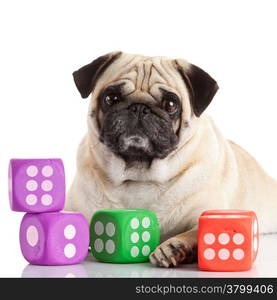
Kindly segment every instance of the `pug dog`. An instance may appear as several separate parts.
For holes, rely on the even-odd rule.
[[[66,209],[82,212],[89,221],[94,212],[99,209],[118,208],[142,208],[152,210],[157,214],[161,228],[161,245],[150,255],[150,261],[157,266],[168,267],[197,260],[197,225],[200,214],[207,209],[239,209],[254,210],[257,214],[262,232],[277,232],[277,183],[265,173],[253,157],[236,144],[224,138],[209,116],[204,113],[218,90],[217,82],[202,69],[182,59],[172,59],[164,57],[150,57],[119,52],[113,52],[96,59],[73,73],[75,84],[83,99],[91,95],[87,118],[88,130],[79,147],[77,158],[77,174],[69,191],[66,203]]]

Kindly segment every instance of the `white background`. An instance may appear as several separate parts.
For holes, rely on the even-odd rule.
[[[0,178],[0,276],[21,276],[22,269],[27,265],[20,253],[18,241],[18,230],[23,213],[10,212],[8,200],[7,175],[8,162],[10,158],[60,157],[64,160],[68,187],[72,180],[75,170],[75,158],[77,146],[86,129],[86,115],[88,100],[81,99],[72,80],[72,72],[101,55],[114,50],[151,55],[159,55],[184,58],[201,67],[213,76],[218,82],[220,89],[207,111],[212,116],[225,136],[237,142],[255,156],[268,172],[277,178],[276,150],[277,71],[277,34],[276,1],[204,1],[187,1],[183,0],[157,1],[142,0],[136,1],[68,1],[8,1],[0,1]]]

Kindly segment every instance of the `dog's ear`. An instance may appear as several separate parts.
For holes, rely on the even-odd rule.
[[[218,87],[217,83],[210,75],[200,68],[192,64],[190,64],[182,60],[175,60],[176,67],[181,76],[189,90],[190,94],[190,99],[194,114],[199,117],[211,102],[219,87]]]
[[[121,54],[121,52],[113,52],[99,57],[90,63],[82,67],[78,70],[74,72],[73,73],[74,83],[75,81],[76,86],[82,97],[83,98],[87,98],[94,88],[98,79],[112,62],[118,58]]]

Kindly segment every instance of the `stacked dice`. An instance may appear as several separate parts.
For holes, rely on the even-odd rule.
[[[9,196],[11,209],[15,211],[26,212],[22,220],[20,228],[20,244],[23,255],[27,261],[33,264],[44,265],[66,265],[79,263],[86,257],[89,243],[89,227],[87,222],[82,214],[73,212],[65,212],[59,211],[64,208],[65,198],[65,177],[63,163],[61,159],[11,159],[9,167]]]
[[[103,262],[120,263],[131,263],[148,261],[150,253],[158,246],[160,239],[160,229],[156,215],[152,211],[141,209],[108,209],[97,211],[92,218],[90,229],[90,243],[93,256],[98,260]]]
[[[259,239],[258,223],[256,215],[253,211],[237,210],[211,210],[203,212],[199,219],[198,234],[198,264],[200,269],[206,271],[245,271],[250,269],[257,255]]]

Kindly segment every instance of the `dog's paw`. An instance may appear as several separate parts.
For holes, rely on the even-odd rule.
[[[166,268],[174,266],[175,267],[182,263],[192,263],[196,258],[196,249],[195,245],[192,245],[191,242],[186,240],[186,238],[173,237],[164,242],[159,246],[156,249],[150,256],[150,262],[155,265],[161,267],[166,267]]]

